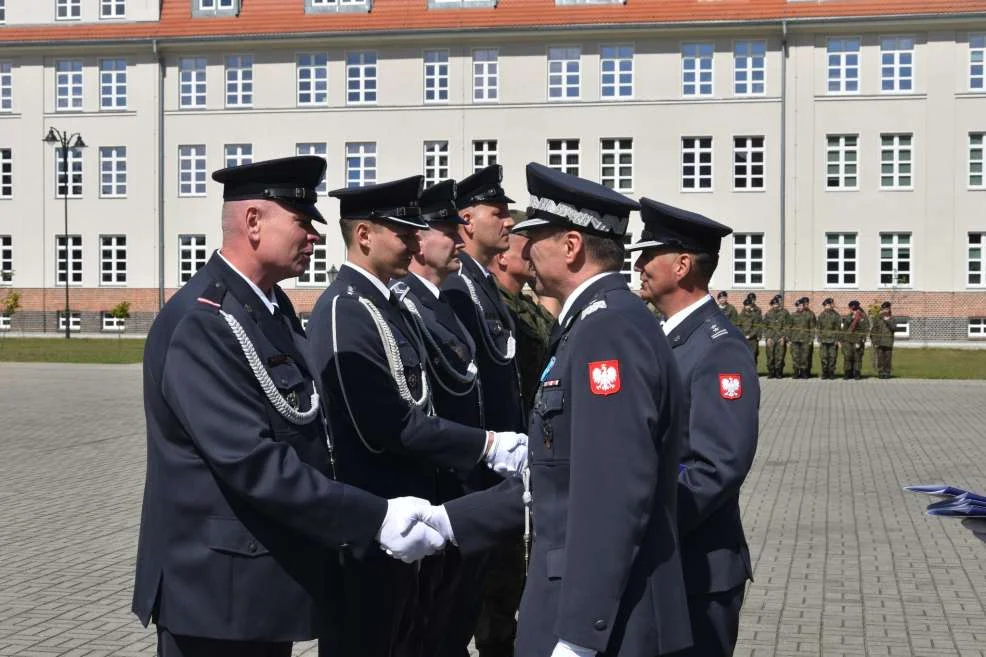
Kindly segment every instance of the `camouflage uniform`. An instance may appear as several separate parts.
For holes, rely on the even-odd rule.
[[[815,325],[815,318],[813,313],[805,309],[804,300],[799,300],[798,309],[790,317],[790,329],[792,364],[794,371],[794,378],[808,378],[811,364],[809,346],[814,339]]]
[[[735,325],[737,325],[739,314],[736,309],[732,304],[727,302],[724,306],[720,306],[720,309],[727,318]]]
[[[835,373],[838,353],[838,342],[841,338],[842,328],[842,318],[832,307],[826,307],[818,317],[817,322],[818,335],[820,343],[821,377],[825,379],[831,379],[835,377]]]
[[[809,301],[807,297],[804,297],[804,302],[805,312],[811,316],[811,333],[807,342],[807,357],[806,378],[811,378],[813,365],[813,356],[814,346],[817,335],[817,317],[813,311],[808,307]]]
[[[869,330],[869,321],[865,313],[860,308],[858,302],[850,302],[850,307],[854,308],[843,320],[843,338],[842,342],[844,365],[844,379],[860,379],[862,363],[866,340]]]
[[[790,331],[791,317],[789,312],[780,306],[778,301],[778,305],[773,305],[763,317],[764,336],[766,340],[766,353],[768,378],[783,378],[784,362],[786,351],[786,343],[790,337]]]
[[[879,378],[883,379],[892,377],[892,353],[894,342],[894,322],[892,318],[881,314],[874,318],[870,336],[871,342],[874,348],[875,358],[875,365]],[[885,309],[889,310],[889,302],[885,302],[881,310]]]
[[[759,349],[759,343],[761,332],[762,315],[758,307],[754,304],[744,304],[743,309],[735,323],[738,329],[743,333],[751,352],[755,366],[757,361]]]

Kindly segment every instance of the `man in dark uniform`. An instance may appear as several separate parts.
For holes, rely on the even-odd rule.
[[[732,229],[700,215],[644,198],[641,202],[644,227],[640,240],[629,249],[643,251],[634,265],[641,278],[641,296],[652,301],[670,318],[663,324],[686,387],[687,419],[687,444],[678,479],[678,525],[694,645],[680,657],[707,657],[733,655],[746,582],[753,576],[739,505],[739,491],[752,465],[757,445],[760,392],[757,372],[743,336],[711,301],[707,287],[717,265],[721,239]]]
[[[739,315],[736,309],[728,300],[728,292],[724,291],[719,291],[716,297],[716,300],[721,312],[736,326]]]
[[[387,500],[334,480],[334,460],[306,342],[291,303],[276,283],[304,272],[318,236],[311,221],[325,222],[315,206],[315,189],[326,167],[323,158],[298,156],[215,171],[213,178],[224,185],[222,249],[165,305],[150,330],[144,354],[144,386],[148,455],[132,609],[145,625],[152,619],[157,624],[159,657],[288,657],[292,641],[335,634],[340,556],[383,555],[371,545],[375,537],[395,555],[413,561],[438,548],[444,541],[424,525],[416,525],[406,539],[402,534],[423,500]]]
[[[821,379],[834,379],[838,353],[838,344],[842,331],[842,318],[834,309],[834,300],[830,297],[823,300],[823,310],[817,320],[817,325],[820,348],[820,359],[822,372]]]
[[[340,199],[341,230],[348,257],[337,277],[317,301],[308,325],[318,375],[329,399],[328,420],[339,457],[339,479],[382,495],[394,494],[435,497],[437,467],[468,471],[480,463],[502,472],[517,472],[526,459],[526,436],[512,432],[495,433],[435,417],[426,366],[427,355],[387,284],[393,278],[406,277],[412,256],[419,251],[417,230],[429,228],[420,218],[419,199],[423,177],[415,176],[401,180],[359,188],[335,190],[329,194]],[[373,554],[361,560],[347,560],[345,568],[342,654],[369,657],[416,654],[419,638],[412,634],[418,582],[417,569]],[[335,655],[319,647],[322,655]]]
[[[875,368],[880,379],[888,379],[892,377],[892,355],[895,333],[895,325],[893,320],[890,301],[885,301],[881,304],[879,315],[873,319],[870,337],[875,353]]]

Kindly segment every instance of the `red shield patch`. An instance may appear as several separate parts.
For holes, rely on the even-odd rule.
[[[737,373],[727,374],[720,373],[719,376],[719,389],[720,395],[723,399],[732,400],[741,398],[742,394],[742,386],[741,375]]]
[[[621,385],[619,366],[618,360],[609,360],[592,362],[588,363],[589,384],[592,394],[604,396],[614,394],[620,391]]]

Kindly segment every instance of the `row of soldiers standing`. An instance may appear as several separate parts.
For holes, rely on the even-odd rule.
[[[863,355],[868,336],[876,352],[875,363],[879,379],[889,379],[892,375],[892,354],[895,332],[890,301],[881,303],[879,314],[871,319],[862,309],[858,300],[849,301],[849,313],[843,316],[836,311],[832,297],[823,300],[823,311],[817,315],[810,309],[810,298],[802,297],[795,301],[795,311],[791,313],[783,307],[783,297],[778,294],[771,299],[768,311],[764,314],[756,303],[756,293],[748,293],[739,312],[728,301],[728,294],[724,290],[717,295],[717,301],[727,316],[745,335],[755,361],[758,357],[761,339],[765,344],[765,356],[768,378],[783,378],[787,348],[790,344],[793,378],[810,379],[816,339],[820,347],[821,379],[835,379],[840,345],[843,356],[843,375],[845,379],[860,379]]]

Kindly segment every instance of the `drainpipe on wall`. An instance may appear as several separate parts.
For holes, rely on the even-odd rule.
[[[164,202],[165,204],[164,189],[164,80],[166,69],[164,59],[158,48],[158,43],[156,39],[152,41],[152,49],[159,68],[158,73],[158,199],[157,207],[158,211],[158,293],[159,311],[165,303],[164,292],[165,264]]]
[[[786,274],[786,126],[787,90],[787,79],[786,75],[788,54],[787,31],[787,20],[781,20],[782,31],[781,52],[782,57],[781,68],[780,152],[779,217],[780,244],[779,293],[783,296],[785,292]]]

